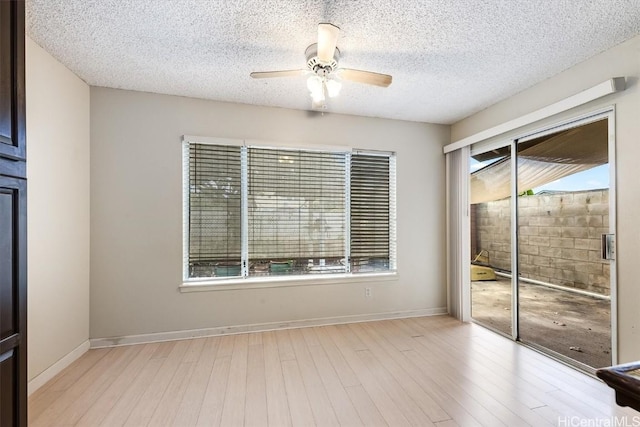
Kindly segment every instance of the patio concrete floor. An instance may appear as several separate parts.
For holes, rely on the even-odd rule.
[[[539,345],[595,368],[611,366],[610,301],[559,290],[537,285],[520,282],[519,286],[520,300],[520,336],[522,340]],[[472,318],[478,322],[510,335],[511,331],[511,279],[499,277],[497,281],[480,281],[472,282]]]

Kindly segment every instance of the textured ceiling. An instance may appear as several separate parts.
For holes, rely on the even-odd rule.
[[[249,77],[249,72],[305,68],[305,47],[317,40],[317,23],[330,22],[341,28],[338,44],[342,54],[340,66],[393,74],[393,82],[388,89],[344,81],[341,96],[329,100],[328,112],[437,123],[453,123],[539,82],[640,33],[640,0],[381,0],[375,1],[335,0],[211,0],[27,0],[27,24],[30,37],[89,84],[93,85],[260,105],[309,110],[311,104],[304,77],[256,80]]]

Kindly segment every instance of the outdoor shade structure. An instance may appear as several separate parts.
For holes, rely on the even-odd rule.
[[[589,124],[521,143],[518,156],[518,192],[526,191],[560,179],[564,177],[608,163],[608,146],[601,141],[607,140],[608,132],[607,120],[601,120]],[[477,161],[491,161],[496,158],[500,159],[472,173],[470,179],[470,203],[474,204],[503,199],[510,196],[511,169],[509,156],[510,146],[474,156]]]

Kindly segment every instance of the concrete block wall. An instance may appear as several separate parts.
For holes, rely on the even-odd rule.
[[[587,191],[524,196],[518,197],[520,274],[524,277],[549,283],[582,289],[606,295],[610,294],[610,277],[609,262],[601,259],[600,252],[600,235],[608,232],[609,214],[609,194],[607,189]],[[492,267],[507,271],[511,271],[510,200],[506,199],[476,205],[471,212],[475,214],[472,230],[472,245],[477,251],[488,250]]]
[[[249,255],[251,259],[276,260],[286,258],[344,258],[345,215],[343,210],[344,202],[342,195],[337,195],[334,201],[327,197],[320,202],[302,198],[285,197],[274,195],[249,195]],[[239,203],[228,212],[226,204],[212,205],[206,197],[201,200],[192,199],[191,221],[195,224],[200,224],[200,228],[194,231],[190,243],[190,249],[193,253],[216,254],[230,254],[232,259],[240,260],[241,252],[240,207]],[[325,204],[336,207],[334,209],[327,208]],[[199,203],[203,204],[203,208],[198,207]]]

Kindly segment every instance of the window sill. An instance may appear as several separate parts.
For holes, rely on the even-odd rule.
[[[398,272],[385,272],[383,273],[341,274],[335,274],[318,277],[320,275],[257,278],[212,280],[206,281],[183,282],[179,287],[179,291],[186,293],[190,292],[213,291],[235,290],[298,286],[317,285],[332,285],[350,283],[377,282],[397,281],[398,277]]]

